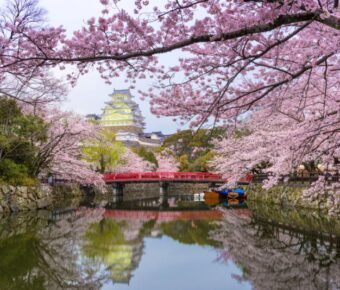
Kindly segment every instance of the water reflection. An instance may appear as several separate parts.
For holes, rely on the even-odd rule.
[[[49,213],[29,214],[22,214],[0,219],[0,289],[96,289],[103,279],[100,273],[94,271],[87,265],[79,262],[79,241],[86,230],[89,224],[98,222],[103,214],[103,210],[90,210],[83,209],[72,213],[57,221],[50,223],[49,218]]]
[[[109,273],[109,278],[116,283],[128,283],[132,277],[132,273],[138,266],[143,253],[143,237],[139,237],[139,232],[143,224],[137,221],[136,223],[130,223],[123,221],[118,221],[106,218],[97,223],[91,225],[85,234],[84,239],[84,243],[82,247],[82,254],[89,264],[96,265],[99,269],[102,265]]]
[[[232,276],[239,281],[250,281],[254,289],[340,289],[340,220],[330,221],[305,210],[288,209],[284,211],[277,207],[267,208],[263,206],[254,205],[251,215],[242,217],[231,211],[225,212],[225,217],[219,229],[213,232],[213,238],[223,243],[223,249],[220,253],[220,258],[223,262],[234,261],[242,270],[242,275]],[[326,227],[330,230],[325,231]]]
[[[41,212],[4,217],[0,220],[0,289],[175,289],[287,289],[340,289],[340,221],[324,219],[312,212],[291,209],[287,210],[255,204],[248,209],[242,204],[225,203],[215,207],[188,197],[171,197],[166,200],[157,198],[139,201],[123,202],[99,202],[106,208],[97,208],[96,204],[60,213]]]

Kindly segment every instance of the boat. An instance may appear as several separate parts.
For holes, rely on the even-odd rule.
[[[220,197],[221,197],[219,193],[211,191],[207,192],[204,192],[204,200],[205,204],[212,206],[217,205],[222,201],[220,201]]]
[[[195,193],[194,196],[194,201],[204,201],[205,193]]]
[[[222,205],[227,208],[246,208],[247,206],[244,199],[240,198],[242,199],[228,199],[223,202]]]
[[[230,199],[245,198],[246,196],[246,191],[242,188],[236,188],[232,189],[228,189],[218,190],[215,192],[217,193],[222,197],[226,197]]]
[[[220,198],[220,194],[218,192],[214,191],[210,191],[208,192],[204,192],[204,198],[207,199],[218,199]]]

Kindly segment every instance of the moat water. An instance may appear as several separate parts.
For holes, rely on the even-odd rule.
[[[52,211],[43,211],[4,216],[0,220],[0,289],[9,290],[33,289],[99,289],[178,290],[267,289],[340,289],[340,219],[327,219],[315,212],[298,209],[283,209],[279,207],[223,201],[207,201],[191,196],[170,196],[166,198],[151,198],[135,201],[84,201],[78,206],[70,206]]]

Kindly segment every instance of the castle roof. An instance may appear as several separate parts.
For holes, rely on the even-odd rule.
[[[132,96],[131,95],[130,89],[122,89],[120,90],[114,89],[112,95],[115,94],[124,94]]]

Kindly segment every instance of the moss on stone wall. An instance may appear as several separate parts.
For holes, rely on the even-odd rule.
[[[302,198],[302,193],[304,188],[300,187],[292,187],[276,186],[268,190],[261,187],[261,185],[252,185],[247,188],[248,199],[252,201],[258,201],[275,204],[288,204],[296,206],[304,206],[305,204]]]
[[[247,187],[247,194],[249,202],[263,202],[269,204],[287,205],[290,206],[306,208],[319,210],[327,214],[336,215],[340,214],[334,211],[334,207],[329,202],[329,193],[326,192],[322,194],[319,194],[319,198],[315,199],[307,198],[303,195],[307,187],[281,186],[275,186],[269,189],[265,189],[260,185],[251,185]]]
[[[0,188],[0,212],[11,212],[26,211],[45,208],[52,204],[52,191],[50,186],[44,185],[37,186],[33,187],[19,186],[6,185],[2,185]]]

